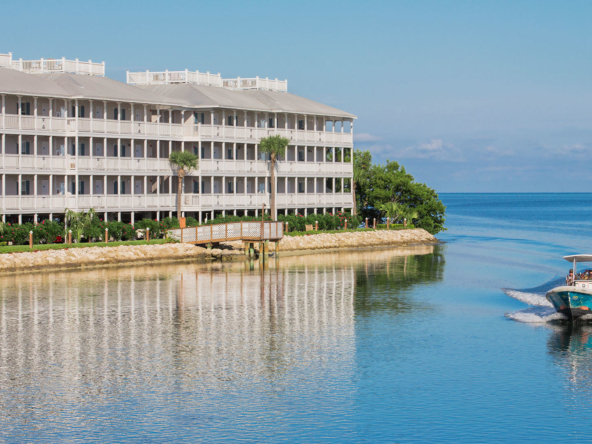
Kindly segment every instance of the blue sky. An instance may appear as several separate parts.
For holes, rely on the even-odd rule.
[[[3,25],[0,29],[0,50],[24,59],[61,56],[107,62],[107,76],[125,81],[125,70],[180,69],[221,72],[224,77],[256,75],[289,79],[289,91],[355,113],[356,148],[369,149],[377,161],[398,160],[418,179],[442,192],[553,192],[589,190],[592,183],[592,87],[592,1],[395,1],[203,2],[191,1],[155,2],[148,0],[134,2],[3,2]]]

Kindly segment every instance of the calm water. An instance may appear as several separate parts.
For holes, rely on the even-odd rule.
[[[259,264],[168,265],[0,278],[0,439],[7,442],[105,441],[200,442],[230,441],[281,442],[590,442],[589,425],[592,415],[592,324],[573,328],[554,319],[543,299],[544,290],[570,267],[560,256],[592,250],[592,195],[447,195],[442,196],[448,208],[448,232],[439,235],[445,245],[284,257],[264,268]]]

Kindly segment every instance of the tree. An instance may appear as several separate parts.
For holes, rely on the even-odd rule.
[[[261,152],[269,154],[271,177],[271,199],[270,212],[272,220],[277,220],[276,199],[275,167],[278,157],[282,157],[285,156],[286,149],[290,140],[279,135],[275,135],[261,139],[259,146]]]
[[[360,215],[367,218],[380,217],[383,205],[389,202],[399,204],[406,213],[396,214],[397,219],[406,218],[419,228],[423,228],[432,234],[445,230],[444,226],[445,218],[445,207],[434,190],[422,183],[416,182],[413,176],[407,173],[404,167],[397,162],[387,160],[385,164],[372,164],[372,155],[367,151],[355,150],[354,155],[354,181],[356,205]]]
[[[354,154],[353,171],[352,189],[354,205],[352,212],[354,216],[358,214],[358,206],[360,210],[367,204],[366,193],[368,186],[368,173],[372,165],[372,157],[369,151],[364,151],[356,150]]]
[[[66,223],[66,238],[67,236],[67,228],[69,227],[73,234],[75,240],[79,243],[81,239],[83,232],[89,230],[93,223],[95,218],[95,211],[92,207],[88,212],[80,211],[82,212],[76,212],[69,209],[66,209],[65,219]],[[90,236],[87,242],[91,241]]]
[[[171,153],[169,159],[170,163],[177,168],[178,181],[177,212],[177,218],[181,220],[182,192],[182,185],[185,175],[198,168],[199,158],[189,151],[178,152],[176,151]]]
[[[387,229],[389,228],[391,219],[396,217],[404,211],[399,203],[392,202],[383,203],[379,208],[380,211],[384,212],[387,219]]]

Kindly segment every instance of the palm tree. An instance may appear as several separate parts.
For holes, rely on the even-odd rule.
[[[172,165],[176,166],[177,170],[178,178],[177,217],[180,221],[181,217],[182,195],[182,182],[185,175],[198,168],[199,158],[195,155],[188,151],[179,152],[175,151],[170,154],[169,160]]]
[[[94,219],[95,215],[95,211],[92,207],[86,214],[84,211],[76,212],[66,208],[65,220],[66,224],[66,234],[68,231],[68,227],[72,230],[74,237],[78,243],[80,242],[82,235],[85,230],[89,231]],[[90,243],[90,235],[88,241]]]
[[[266,138],[262,138],[259,145],[261,152],[269,154],[271,175],[271,200],[270,211],[272,220],[276,220],[277,217],[276,202],[275,166],[279,156],[283,157],[290,140],[279,135],[274,135]]]
[[[400,217],[404,219],[407,219],[411,224],[413,220],[414,219],[418,219],[419,215],[417,211],[413,208],[407,207],[405,207]]]
[[[379,211],[384,212],[387,219],[387,229],[390,228],[390,220],[396,217],[404,212],[404,208],[399,204],[395,202],[388,202],[383,204],[379,207]]]

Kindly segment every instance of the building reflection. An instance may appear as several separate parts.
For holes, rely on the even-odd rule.
[[[108,403],[113,398],[145,390],[163,395],[184,390],[196,393],[205,400],[216,397],[216,389],[229,390],[228,383],[237,384],[246,392],[262,384],[272,390],[281,390],[306,379],[300,389],[315,394],[329,377],[341,384],[331,393],[336,403],[350,396],[355,364],[355,323],[357,314],[367,315],[376,309],[402,313],[416,308],[408,292],[415,284],[436,282],[443,277],[444,262],[437,246],[418,246],[396,249],[329,253],[288,257],[262,262],[213,263],[208,265],[188,263],[134,267],[123,267],[31,275],[1,277],[0,334],[0,402],[6,415],[24,415],[23,406],[31,403],[46,413],[66,404],[82,407],[91,394],[94,403]]]

